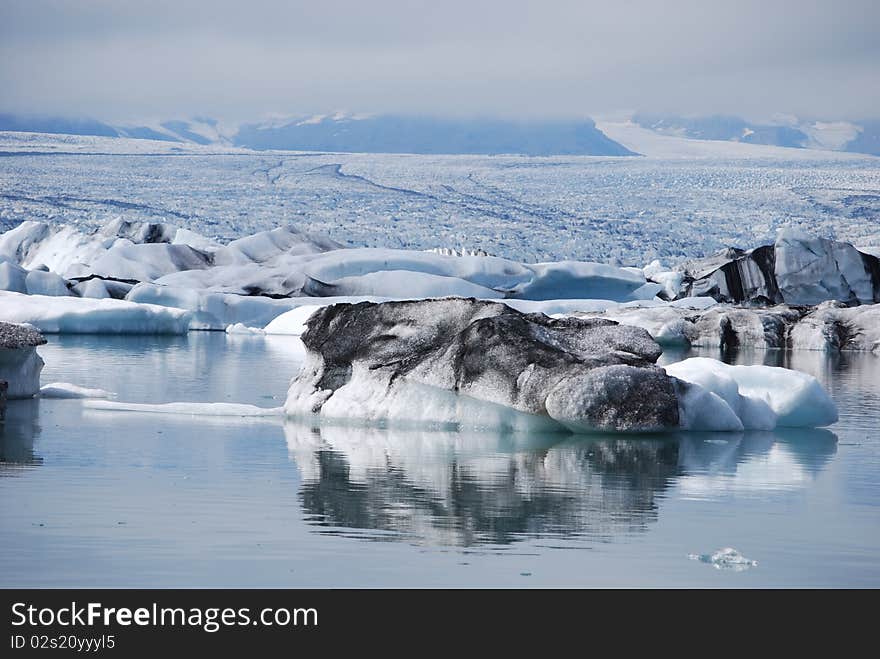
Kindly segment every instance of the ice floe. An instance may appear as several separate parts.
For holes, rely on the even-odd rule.
[[[721,570],[727,570],[737,572],[741,572],[758,565],[757,561],[744,557],[738,550],[728,547],[717,550],[711,554],[688,554],[689,559],[709,564],[715,568]]]
[[[248,404],[234,403],[219,403],[175,402],[156,404],[147,404],[88,399],[83,402],[83,406],[88,409],[98,410],[147,413],[178,415],[229,417],[256,417],[279,418],[283,416],[283,411],[282,407],[272,408],[264,408]]]
[[[53,382],[39,388],[39,394],[41,398],[52,399],[107,399],[116,397],[116,393],[97,388],[88,388],[65,382]]]

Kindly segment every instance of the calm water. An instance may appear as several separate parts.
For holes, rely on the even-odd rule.
[[[880,586],[880,358],[870,355],[827,356],[820,353],[744,352],[725,356],[730,361],[788,366],[813,373],[825,384],[841,409],[841,421],[830,430],[793,430],[739,434],[685,434],[631,438],[407,432],[84,410],[75,399],[11,402],[6,426],[0,426],[0,545],[4,548],[1,586],[724,586]],[[46,362],[42,382],[62,381],[119,392],[119,399],[134,402],[230,401],[279,406],[300,358],[296,340],[194,333],[186,337],[54,337],[40,350]],[[731,546],[759,564],[745,571],[722,570],[687,557]]]

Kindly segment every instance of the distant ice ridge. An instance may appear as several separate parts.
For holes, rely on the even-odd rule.
[[[776,243],[747,251],[735,249],[670,270],[655,261],[642,269],[572,261],[526,264],[496,257],[371,248],[346,248],[287,226],[222,244],[170,224],[115,221],[93,234],[29,221],[0,236],[0,295],[23,294],[0,307],[0,320],[31,323],[47,332],[132,333],[182,333],[189,330],[265,331],[269,334],[302,334],[310,310],[333,303],[463,297],[501,301],[520,312],[553,315],[594,315],[645,328],[660,344],[731,347],[735,345],[877,351],[880,347],[880,306],[870,303],[880,298],[880,260],[845,243],[813,238],[791,229],[780,232]],[[823,302],[813,310],[801,305],[836,297],[843,303]],[[741,309],[716,303],[753,305]],[[765,307],[783,301],[795,306]]]
[[[307,296],[324,297],[353,295],[418,298],[449,295],[545,300],[567,298],[591,298],[621,301],[653,298],[661,286],[648,282],[640,269],[581,262],[523,264],[497,257],[465,255],[454,256],[429,252],[372,248],[338,249],[342,246],[326,239],[310,236],[290,227],[266,231],[222,245],[167,224],[134,224],[115,220],[97,233],[86,234],[69,227],[51,227],[44,223],[26,222],[0,236],[0,262],[6,263],[0,284],[15,292],[66,295],[105,295],[104,288],[88,289],[65,284],[65,279],[83,283],[99,278],[127,296],[132,285],[139,283],[193,291],[275,297]]]
[[[79,313],[122,308],[109,299],[189,311],[190,329],[222,330],[235,324],[261,329],[284,312],[306,304],[358,299],[384,300],[452,296],[508,299],[521,301],[580,300],[636,301],[653,299],[662,286],[647,281],[640,269],[581,262],[523,264],[492,256],[448,255],[420,251],[370,248],[343,248],[334,242],[300,232],[292,227],[272,229],[222,245],[197,234],[165,223],[134,223],[118,220],[93,233],[28,221],[0,236],[0,291],[70,299],[39,310],[36,299],[26,306],[17,303],[15,314],[6,319],[32,321],[47,331],[112,331],[113,324],[75,324],[55,322],[61,309]],[[131,331],[170,331],[156,329],[133,317]],[[143,316],[154,315],[147,308],[128,306]],[[82,303],[74,299],[106,301],[100,305]],[[584,302],[573,305],[585,309]]]

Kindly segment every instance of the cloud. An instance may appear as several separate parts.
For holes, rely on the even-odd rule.
[[[244,118],[269,112],[302,113],[341,109],[369,112],[427,112],[437,114],[492,114],[508,116],[580,116],[624,109],[694,113],[726,112],[762,118],[781,112],[817,116],[858,118],[871,115],[880,104],[880,40],[876,39],[880,5],[872,0],[772,2],[761,1],[621,0],[617,2],[500,0],[280,2],[75,0],[5,0],[0,6],[0,106],[8,110],[90,115],[109,119],[201,113]]]

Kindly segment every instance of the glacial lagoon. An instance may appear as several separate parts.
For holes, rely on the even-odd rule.
[[[731,363],[779,365],[812,373],[828,390],[840,410],[840,421],[829,429],[781,429],[765,432],[628,436],[521,435],[380,428],[91,410],[77,400],[11,401],[0,435],[0,541],[5,549],[0,586],[97,587],[600,586],[731,587],[788,586],[879,586],[880,578],[880,357],[871,354],[776,351],[692,351],[663,354],[661,364],[696,355],[719,357]],[[192,332],[183,337],[54,335],[38,350],[47,363],[41,379],[115,391],[126,402],[237,402],[269,407],[282,405],[289,380],[302,362],[301,344],[296,338]],[[691,559],[729,546],[757,564],[719,564]]]

